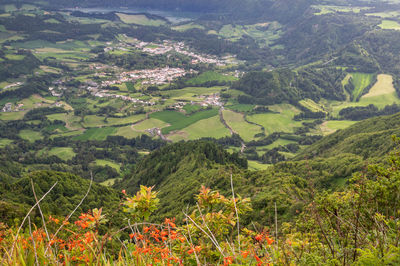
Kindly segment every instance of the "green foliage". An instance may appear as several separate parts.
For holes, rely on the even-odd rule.
[[[147,187],[140,185],[140,189],[134,197],[130,198],[128,197],[124,203],[124,211],[128,213],[133,217],[135,221],[148,220],[150,214],[157,210],[159,201],[157,197],[157,192],[152,191],[152,187]]]
[[[251,72],[245,75],[237,82],[233,84],[232,88],[243,91],[253,97],[250,97],[241,95],[238,97],[239,103],[247,103],[267,105],[274,104],[278,104],[284,102],[294,103],[306,98],[312,99],[317,102],[322,98],[329,99],[344,100],[345,98],[342,85],[340,81],[344,78],[345,74],[342,70],[334,68],[316,69],[309,68],[297,71],[297,73],[287,69],[279,70],[268,72]]]
[[[395,146],[391,139],[391,135],[400,135],[400,114],[395,114],[395,115],[372,118],[355,124],[346,129],[340,130],[324,138],[320,141],[305,149],[297,158],[311,157],[320,156],[327,157],[345,153],[351,153],[363,156],[364,158],[381,157],[392,151]]]

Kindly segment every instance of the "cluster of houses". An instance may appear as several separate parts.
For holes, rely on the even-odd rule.
[[[144,80],[141,84],[148,84],[159,85],[166,84],[180,77],[182,77],[189,73],[196,73],[192,70],[187,71],[181,68],[169,68],[168,66],[164,68],[147,69],[124,72],[120,74],[118,80],[104,81],[102,82],[101,86],[109,86],[117,84],[121,84],[125,82],[140,80]]]
[[[117,98],[122,100],[131,102],[142,105],[155,105],[155,103],[151,101],[145,101],[135,98],[128,96],[116,94],[112,94],[109,90],[104,90],[100,89],[97,83],[90,81],[86,84],[89,85],[87,89],[93,96],[101,98]]]
[[[21,103],[14,106],[14,107],[13,109],[13,104],[11,103],[6,103],[2,109],[1,108],[1,112],[16,112],[24,110],[25,109],[22,109],[24,105],[24,104]]]
[[[212,106],[223,107],[223,102],[220,101],[220,98],[219,93],[214,93],[216,94],[208,95],[202,95],[198,97],[202,100],[200,102],[196,102],[192,101],[189,103],[192,105],[199,105],[203,107]],[[186,102],[179,101],[177,102],[176,102],[172,105],[167,108],[176,110],[181,111],[186,104],[189,104]]]

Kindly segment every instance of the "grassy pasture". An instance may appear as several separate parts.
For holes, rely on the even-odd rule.
[[[389,105],[395,103],[400,104],[400,100],[397,95],[393,87],[392,78],[390,75],[380,74],[377,79],[377,83],[373,87],[368,94],[364,95],[360,98],[359,102],[346,102],[328,101],[328,107],[331,111],[333,115],[337,117],[341,109],[348,107],[366,106],[370,104],[373,104],[379,108],[383,108],[384,106]]]
[[[42,134],[39,132],[31,130],[22,130],[19,132],[19,136],[23,139],[27,140],[31,142],[36,142],[34,141],[39,140],[43,138]]]
[[[187,87],[182,89],[176,90],[165,91],[161,91],[161,95],[165,96],[169,96],[172,99],[179,100],[179,99],[183,100],[192,101],[199,101],[201,100],[197,97],[200,95],[208,95],[216,93],[219,93],[222,89],[226,88],[221,86],[217,86],[215,87],[208,87],[210,88],[202,87]]]
[[[299,101],[300,104],[306,108],[313,112],[325,112],[324,108],[323,106],[319,104],[314,102],[314,101],[310,99],[307,99]]]
[[[249,112],[253,110],[256,106],[257,105],[247,104],[235,104],[231,105],[226,105],[225,108],[228,109],[238,112]]]
[[[73,130],[75,131],[70,131],[63,133],[58,134],[54,134],[50,136],[50,139],[53,139],[59,137],[71,137],[81,135],[83,132],[83,130]]]
[[[165,21],[161,20],[156,20],[150,19],[145,15],[141,14],[133,15],[120,13],[116,13],[121,20],[122,21],[127,24],[133,24],[147,26],[159,26],[164,25],[167,23]]]
[[[97,159],[96,161],[95,159],[95,164],[99,166],[108,166],[117,170],[117,172],[120,172],[120,165],[112,161],[107,160]]]
[[[212,81],[225,82],[229,82],[238,80],[239,79],[233,76],[225,75],[212,71],[207,71],[191,79],[186,82],[189,85],[198,85],[202,84],[206,82]]]
[[[0,120],[18,120],[23,119],[24,115],[25,115],[26,111],[20,111],[18,112],[1,112],[0,115]]]
[[[400,24],[398,22],[391,20],[383,20],[381,24],[379,25],[378,26],[383,29],[398,30],[400,30]]]
[[[205,137],[221,138],[226,136],[230,136],[230,132],[220,121],[218,116],[214,116],[209,118],[201,120],[179,131],[176,131],[168,135],[168,139],[173,141],[188,140],[192,140],[199,139]]]
[[[318,10],[318,12],[315,12],[314,15],[323,15],[333,13],[342,12],[347,13],[351,12],[355,13],[359,13],[362,11],[370,9],[369,7],[355,7],[345,6],[325,5],[312,5],[313,8]]]
[[[248,169],[251,170],[257,171],[258,170],[266,170],[272,165],[267,164],[263,164],[257,161],[248,160]]]
[[[85,131],[82,135],[76,136],[72,139],[77,140],[106,140],[107,136],[112,135],[117,131],[117,128],[113,127],[104,127],[102,128],[91,128]]]
[[[100,116],[92,115],[85,116],[84,121],[83,123],[84,127],[90,127],[109,126],[122,125],[132,123],[134,123],[140,120],[145,118],[145,114],[141,114],[139,115],[135,115],[127,117],[116,118],[114,117],[109,117],[105,122],[105,117]]]
[[[276,141],[269,145],[265,146],[263,146],[267,149],[272,149],[280,146],[284,146],[288,144],[295,143],[297,142],[294,141],[280,138],[276,140]]]
[[[202,107],[198,105],[187,104],[183,106],[183,110],[185,110],[186,114],[190,114],[198,111],[201,109],[202,109]]]
[[[323,135],[328,135],[340,129],[344,129],[356,123],[356,121],[338,120],[333,120],[331,121],[327,121],[320,125],[320,128]]]
[[[137,131],[141,131],[143,132],[148,129],[155,128],[161,128],[169,126],[169,124],[165,122],[158,119],[152,118],[148,119],[147,119],[139,123],[132,126],[133,129]]]
[[[24,55],[8,54],[7,53],[5,57],[10,60],[15,60],[17,61],[22,60],[26,57]]]
[[[244,120],[244,118],[243,114],[238,113],[228,110],[223,110],[223,116],[227,124],[236,132],[243,138],[243,140],[247,142],[255,139],[254,135],[258,133],[262,133],[262,131],[260,127],[256,125],[250,124]]]
[[[395,93],[395,89],[393,86],[393,77],[390,75],[385,74],[381,74],[377,76],[377,81],[367,94],[363,95],[362,98],[366,98],[371,97],[383,95],[387,94],[391,94]]]
[[[4,147],[12,143],[13,141],[14,140],[3,138],[1,138],[0,141],[0,147]]]
[[[232,41],[236,41],[243,37],[243,36],[248,35],[255,39],[257,41],[263,46],[267,46],[271,44],[283,34],[282,27],[278,22],[272,21],[274,22],[270,22],[260,23],[249,25],[236,25],[228,24],[223,26],[218,33],[214,31],[208,34],[217,34]]]
[[[150,118],[154,118],[165,122],[171,125],[170,126],[163,128],[162,131],[163,134],[167,134],[172,131],[179,130],[183,129],[203,119],[206,119],[218,115],[218,109],[211,109],[194,113],[193,115],[187,116],[181,113],[173,111],[166,111],[158,112],[150,114]]]
[[[49,156],[54,155],[60,158],[61,159],[66,161],[72,159],[76,154],[73,150],[72,148],[68,147],[54,147],[56,148],[52,148],[48,153]]]
[[[113,179],[109,179],[105,181],[100,183],[101,185],[109,187],[113,186],[116,181],[118,180],[122,180],[122,178],[111,178]]]
[[[355,73],[352,73],[350,74],[352,78],[352,82],[355,88],[354,89],[352,93],[353,97],[354,100],[358,98],[365,88],[370,85],[374,77],[374,74],[362,73],[357,73],[359,72]]]
[[[133,129],[132,126],[125,126],[123,127],[119,127],[115,133],[112,135],[121,136],[122,136],[128,139],[136,138],[137,137],[145,133],[143,132],[139,132]]]
[[[300,111],[292,105],[288,104],[281,104],[277,105],[269,106],[272,111],[280,113],[270,113],[256,114],[247,116],[247,120],[251,122],[257,123],[265,128],[265,133],[270,134],[274,132],[286,132],[291,133],[295,127],[300,127],[302,124],[302,122],[293,120],[294,115],[298,114]]]

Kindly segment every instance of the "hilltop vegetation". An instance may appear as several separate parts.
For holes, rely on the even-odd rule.
[[[308,1],[304,0],[188,1],[114,1],[106,4],[103,0],[7,2],[0,4],[0,258],[6,264],[102,264],[211,265],[317,264],[370,265],[398,264],[398,155],[396,149],[400,141],[392,135],[400,135],[400,40],[398,4],[394,1]],[[105,13],[93,12],[88,8],[106,5]],[[49,194],[24,218],[31,207],[50,189]],[[134,12],[137,7],[164,9],[156,14],[151,9]]]

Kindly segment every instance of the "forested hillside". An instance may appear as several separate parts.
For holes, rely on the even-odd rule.
[[[368,265],[400,265],[399,154],[400,118],[400,7],[399,1],[321,0],[81,0],[0,0],[0,265],[9,265]]]

